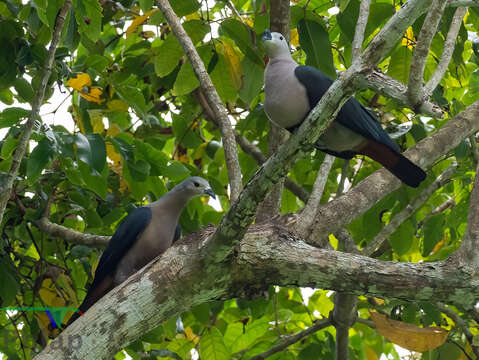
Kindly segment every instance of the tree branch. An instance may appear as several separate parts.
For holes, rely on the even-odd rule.
[[[479,6],[479,0],[449,0],[448,5],[450,7],[474,7]]]
[[[372,206],[383,197],[401,186],[401,182],[385,169],[380,169],[362,181],[344,195],[320,207],[318,211],[310,241],[320,246],[324,238],[347,225],[354,219],[362,215]],[[452,150],[464,139],[479,130],[479,100],[450,120],[440,129],[405,152],[407,157],[425,169],[442,156]]]
[[[66,241],[71,243],[89,246],[104,248],[108,243],[111,237],[109,236],[96,235],[92,234],[87,234],[73,230],[64,226],[53,223],[46,217],[43,217],[33,222],[40,230],[53,237],[58,237]]]
[[[451,178],[457,168],[457,164],[454,163],[446,169],[435,181],[426,188],[409,203],[404,209],[394,216],[392,220],[385,226],[382,229],[366,247],[361,253],[362,255],[371,256],[377,249],[381,247],[384,242],[396,231],[398,227],[420,208],[430,197],[434,192],[446,184]]]
[[[352,45],[352,62],[359,61],[362,51],[362,46],[364,39],[364,35],[366,27],[368,21],[369,11],[371,0],[361,0],[358,19],[356,25],[354,37]]]
[[[174,12],[167,0],[157,0],[157,4],[181,45],[193,68],[208,102],[219,123],[219,127],[222,135],[223,145],[231,192],[231,202],[235,203],[242,188],[241,171],[239,163],[237,150],[232,127],[228,117],[228,114],[210,78],[206,69],[195,48],[193,43],[181,24],[179,19]]]
[[[358,301],[357,296],[345,293],[336,293],[334,301],[333,320],[333,324],[336,329],[336,360],[349,360],[349,328],[355,323],[357,316],[357,303]]]
[[[436,32],[447,2],[447,0],[435,0],[432,3],[428,11],[422,27],[414,50],[410,68],[408,84],[408,98],[414,109],[422,103],[423,95],[423,79],[425,66],[432,40]]]
[[[373,296],[412,301],[427,301],[431,299],[463,308],[473,308],[479,295],[478,267],[475,274],[465,272],[452,261],[420,263],[387,262],[353,254],[314,248],[282,227],[273,225],[253,225],[237,248],[230,267],[217,263],[213,271],[204,265],[208,258],[205,252],[214,230],[210,227],[182,239],[168,250],[101,299],[82,316],[65,330],[37,356],[36,360],[53,359],[58,360],[71,358],[71,349],[59,344],[67,344],[69,339],[76,334],[81,334],[81,344],[75,351],[75,357],[83,359],[110,358],[121,349],[157,326],[160,322],[186,311],[192,307],[210,300],[244,296],[246,291],[265,290],[269,285],[292,286],[307,286],[346,292],[355,295]]]
[[[317,175],[312,192],[306,205],[301,211],[301,215],[299,217],[299,221],[296,223],[295,230],[300,236],[307,238],[308,236],[309,230],[316,216],[317,211],[320,205],[320,201],[323,194],[330,170],[334,162],[335,158],[334,156],[327,154],[326,155],[317,174]]]
[[[424,87],[424,98],[428,100],[431,96],[434,90],[440,82],[444,75],[447,69],[452,56],[454,50],[457,37],[462,24],[462,20],[467,12],[467,8],[463,7],[459,7],[455,12],[444,45],[443,52],[441,56],[440,60],[433,74]]]
[[[291,345],[300,341],[304,338],[310,335],[331,325],[331,321],[329,319],[317,320],[314,325],[296,334],[287,337],[282,339],[281,343],[273,347],[267,351],[263,353],[254,356],[249,360],[258,360],[265,359],[271,356],[276,353],[285,349]]]
[[[392,98],[404,106],[414,109],[415,112],[435,117],[443,118],[443,111],[439,106],[424,99],[424,101],[419,105],[415,107],[413,105],[409,100],[407,94],[408,88],[400,82],[382,73],[377,69],[361,72],[356,80],[358,87],[371,89],[382,95]]]
[[[36,120],[39,115],[40,108],[43,103],[45,92],[51,73],[57,47],[60,40],[62,31],[67,14],[71,6],[71,0],[66,0],[56,17],[49,49],[43,66],[42,75],[39,84],[38,89],[36,89],[31,111],[27,121],[24,126],[24,131],[18,144],[12,156],[12,164],[9,172],[6,177],[4,185],[0,189],[0,223],[2,223],[4,213],[12,191],[14,180],[18,172],[21,162],[24,157],[33,129]]]
[[[459,327],[464,334],[472,349],[477,359],[479,359],[479,347],[474,344],[474,337],[469,328],[465,320],[460,317],[456,312],[448,307],[442,303],[436,303],[436,307],[443,313],[452,319],[457,327]]]

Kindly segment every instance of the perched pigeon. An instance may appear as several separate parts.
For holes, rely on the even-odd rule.
[[[67,323],[71,323],[114,287],[121,283],[171,246],[180,236],[181,229],[178,223],[179,216],[189,200],[199,195],[208,195],[215,198],[215,194],[206,180],[200,177],[192,177],[185,180],[156,201],[146,206],[135,209],[120,224],[102,255],[96,270],[94,279],[83,302],[79,308],[80,312],[76,312]]]
[[[332,84],[332,80],[326,75],[314,67],[298,65],[291,56],[288,43],[282,34],[266,30],[261,37],[270,59],[265,71],[265,111],[271,121],[280,126],[292,132],[299,126]],[[350,98],[339,112],[335,120],[316,142],[315,146],[325,152],[346,159],[350,159],[357,154],[366,155],[380,163],[403,182],[409,186],[416,187],[425,179],[426,175],[424,171],[401,154],[398,146],[383,129],[372,113],[365,109],[355,98]]]

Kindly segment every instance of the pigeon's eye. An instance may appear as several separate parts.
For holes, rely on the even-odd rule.
[[[283,40],[283,38],[284,37],[280,36],[280,40]]]
[[[195,187],[199,187],[200,184],[198,182],[194,182],[194,185]]]

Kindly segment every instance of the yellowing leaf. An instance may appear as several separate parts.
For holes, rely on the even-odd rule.
[[[371,347],[366,345],[366,359],[369,360],[378,360],[378,357],[376,353]]]
[[[398,345],[406,349],[418,352],[423,352],[434,349],[442,345],[448,337],[448,332],[442,328],[438,327],[431,327],[421,328],[412,324],[399,321],[393,320],[384,315],[371,311],[370,315],[376,327],[377,332],[393,343]]]
[[[108,109],[112,111],[128,111],[129,107],[130,106],[121,100],[116,99],[109,101],[107,104]]]
[[[151,31],[145,31],[141,32],[140,36],[145,39],[152,38],[156,36],[155,32]]]
[[[47,278],[42,282],[42,286],[39,291],[39,295],[43,302],[46,306],[57,307],[62,307],[66,306],[65,300],[61,295],[60,291],[56,287],[51,278]]]
[[[192,327],[187,326],[184,330],[184,332],[186,336],[187,339],[194,342],[196,344],[198,344],[199,340],[199,337],[195,334],[191,328]]]
[[[415,41],[414,33],[412,27],[409,27],[407,30],[405,35],[402,40],[401,44],[402,46],[406,46],[410,49],[412,50],[414,47],[413,45]]]
[[[291,40],[290,42],[294,47],[298,47],[299,45],[299,36],[297,28],[296,28],[292,30],[290,36]]]
[[[117,124],[113,123],[111,123],[107,131],[107,135],[113,137],[114,137],[123,131],[121,129]]]
[[[98,109],[92,109],[88,111],[90,117],[90,121],[92,126],[93,133],[103,133],[105,129],[105,127],[103,121],[103,111]]]
[[[77,91],[81,93],[84,91],[84,86],[89,87],[93,84],[92,83],[90,76],[86,73],[80,73],[74,78],[70,78],[67,82],[67,86],[71,87]]]
[[[101,93],[102,95],[102,91],[100,88],[96,87],[91,87],[89,92],[87,93],[80,93],[80,97],[81,96],[87,100],[93,102],[100,104],[105,101],[104,99],[100,99]]]
[[[242,84],[242,79],[243,71],[241,65],[241,59],[239,53],[235,49],[235,48],[228,43],[223,41],[221,49],[229,68],[230,75],[236,88],[241,90]]]
[[[135,18],[132,23],[128,28],[126,31],[126,37],[128,38],[132,33],[136,31],[136,29],[146,21],[151,14],[157,10],[158,9],[152,9],[150,10],[144,14],[139,16],[135,16]]]

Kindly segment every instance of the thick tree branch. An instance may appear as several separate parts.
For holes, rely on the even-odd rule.
[[[43,103],[45,92],[51,73],[57,47],[60,40],[62,31],[66,18],[71,6],[71,0],[66,0],[56,17],[49,49],[43,66],[42,75],[37,89],[36,89],[31,111],[27,121],[24,126],[24,131],[18,144],[12,156],[12,164],[9,172],[6,177],[4,185],[0,189],[0,225],[2,222],[4,213],[12,191],[14,180],[18,172],[22,160],[25,154],[30,138],[32,134],[34,125],[39,115],[40,108]]]
[[[371,256],[377,249],[381,247],[384,242],[396,231],[398,227],[420,208],[430,197],[434,192],[446,184],[451,178],[457,168],[457,164],[454,163],[446,169],[435,181],[426,188],[407,205],[404,209],[394,216],[392,220],[385,226],[383,228],[366,247],[361,253],[362,255]]]
[[[459,7],[455,12],[444,45],[443,52],[441,56],[440,60],[433,74],[424,87],[424,98],[429,99],[432,94],[434,90],[440,82],[444,75],[447,69],[452,56],[454,50],[457,37],[462,24],[462,20],[468,10],[464,7]]]
[[[330,170],[336,157],[327,154],[324,159],[318,172],[311,194],[307,203],[301,211],[301,214],[294,230],[302,237],[307,237],[311,226],[314,221],[318,209],[320,205],[320,201],[323,194]]]
[[[331,325],[331,321],[329,319],[317,320],[314,325],[296,334],[287,337],[281,340],[281,343],[273,347],[267,351],[263,353],[254,356],[249,360],[258,360],[265,359],[271,356],[276,353],[285,349],[291,345],[300,341],[304,338],[310,335]]]
[[[364,39],[364,35],[369,15],[369,11],[371,0],[361,0],[359,12],[359,16],[357,22],[353,41],[352,46],[352,62],[359,60],[362,52],[362,46]]]
[[[232,127],[228,117],[227,111],[223,105],[221,100],[202,61],[199,56],[193,43],[181,24],[180,20],[176,15],[167,0],[157,0],[157,4],[181,45],[190,62],[199,81],[200,85],[215,116],[219,123],[219,127],[222,135],[223,145],[231,192],[231,202],[235,203],[242,188],[241,169],[239,163],[237,150]]]
[[[33,222],[40,230],[53,237],[58,237],[70,243],[103,248],[107,245],[110,239],[110,236],[106,236],[91,234],[82,233],[58,224],[52,223],[47,217],[43,217],[38,220]]]
[[[448,5],[448,6],[453,7],[474,7],[479,6],[479,0],[449,0]]]
[[[59,344],[67,344],[73,334],[81,334],[81,344],[74,354],[77,358],[86,359],[111,358],[115,353],[157,326],[160,322],[186,311],[192,307],[213,299],[243,296],[246,290],[263,290],[273,284],[283,286],[306,286],[335,290],[357,295],[384,297],[412,301],[430,301],[431,297],[437,301],[470,309],[479,297],[478,267],[475,274],[468,273],[451,261],[432,263],[417,263],[387,262],[352,254],[315,248],[290,233],[287,229],[273,225],[255,226],[251,227],[239,245],[231,267],[221,264],[208,268],[203,265],[208,258],[203,249],[207,248],[213,229],[209,228],[183,239],[164,253],[162,257],[153,261],[105,296],[47,346],[35,359],[70,359],[73,354],[69,348]]]
[[[447,2],[447,0],[435,0],[432,3],[428,11],[422,27],[414,50],[410,68],[408,84],[408,98],[414,109],[420,104],[422,103],[423,95],[423,80],[426,61],[433,38],[436,32]]]
[[[380,169],[362,181],[344,195],[322,206],[318,212],[310,240],[314,243],[320,245],[324,239],[329,234],[342,228],[356,218],[360,216],[383,197],[401,186],[401,182],[386,170]],[[469,106],[466,110],[458,114],[434,134],[424,139],[404,153],[407,157],[425,169],[435,161],[452,150],[464,139],[479,130],[479,101]]]
[[[371,89],[382,95],[392,98],[402,105],[410,108],[417,112],[434,117],[443,117],[443,111],[439,106],[426,100],[425,100],[419,105],[415,107],[413,105],[409,100],[407,94],[407,87],[400,82],[384,74],[377,69],[361,72],[356,79],[357,87]]]

